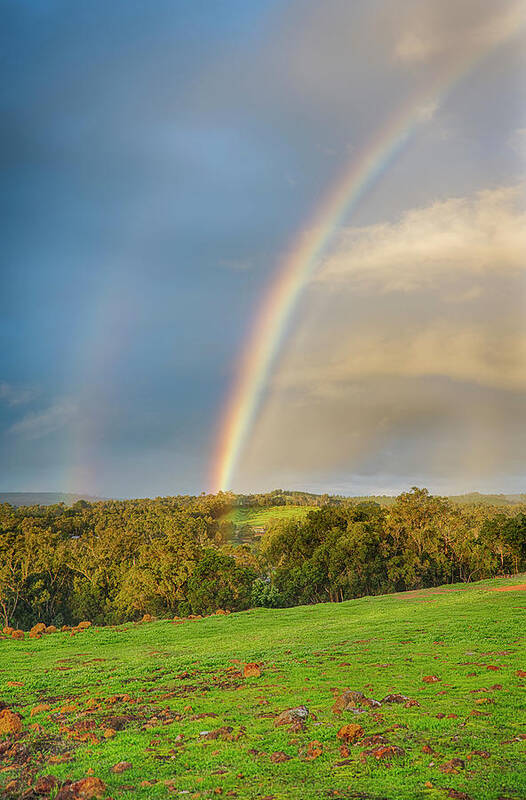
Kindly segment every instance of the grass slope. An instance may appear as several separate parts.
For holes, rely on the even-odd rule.
[[[524,646],[526,594],[519,591],[492,592],[495,587],[524,581],[524,577],[512,579],[284,610],[256,610],[177,625],[164,621],[90,630],[81,634],[56,633],[38,640],[0,641],[0,698],[24,719],[20,741],[30,748],[30,760],[13,765],[6,754],[0,755],[8,769],[0,771],[0,791],[22,774],[25,785],[38,773],[78,780],[92,768],[113,797],[143,798],[235,796],[239,798],[288,798],[353,797],[396,800],[451,797],[487,800],[525,798],[524,741],[520,739],[525,680],[518,673],[526,668]],[[388,761],[360,760],[361,744],[349,745],[349,756],[341,756],[337,732],[344,723],[360,723],[366,735],[383,733],[391,744],[403,748],[405,754]],[[339,718],[330,711],[335,695],[350,687],[378,699],[397,691],[417,700],[419,706],[387,705],[355,714],[347,710]],[[273,726],[275,713],[304,703],[311,712],[304,732]],[[261,677],[242,678],[239,662],[260,662]],[[207,740],[200,734],[226,725],[234,728],[230,737]],[[314,760],[304,760],[306,745],[314,740],[321,742],[322,754]],[[457,773],[443,774],[440,767],[455,757],[465,762]],[[121,774],[110,773],[111,767],[122,760],[133,766]],[[283,750],[291,759],[272,764],[270,754]],[[124,728],[107,740],[102,732],[113,725]],[[43,702],[52,707],[30,716],[31,709]],[[435,674],[440,681],[426,684],[422,678]],[[21,796],[20,781],[12,791],[12,796]],[[8,686],[9,681],[23,682],[23,686]],[[434,753],[421,752],[427,744]]]
[[[276,506],[260,508],[234,508],[223,517],[224,520],[231,522],[238,527],[245,526],[255,527],[262,526],[267,527],[272,523],[278,520],[303,519],[315,506],[296,506],[290,505],[288,506]]]

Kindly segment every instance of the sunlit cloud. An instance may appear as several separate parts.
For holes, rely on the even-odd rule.
[[[425,208],[408,211],[399,222],[374,225],[362,228],[351,228],[343,232],[337,245],[318,273],[317,280],[324,283],[352,282],[354,288],[375,285],[379,291],[413,291],[433,286],[440,277],[440,291],[451,282],[467,277],[477,281],[486,273],[506,273],[518,275],[524,270],[524,255],[526,251],[526,232],[525,187],[521,185],[481,192],[474,197],[448,199]]]
[[[478,0],[465,0],[460,4],[445,3],[441,0],[434,0],[430,2],[411,2],[405,4],[405,13],[399,14],[399,24],[403,28],[395,44],[394,53],[396,59],[409,65],[427,62],[440,58],[446,57],[459,48],[482,48],[494,46],[504,41],[525,25],[526,17],[526,5],[523,0],[506,0],[497,4]]]
[[[430,480],[488,476],[519,472],[526,441],[526,363],[525,283],[526,221],[522,200],[523,186],[487,190],[470,197],[448,199],[404,214],[398,222],[346,229],[308,290],[301,320],[278,369],[266,404],[240,472],[247,485],[263,480],[266,474],[306,476],[351,473],[369,468],[401,482],[412,473]]]

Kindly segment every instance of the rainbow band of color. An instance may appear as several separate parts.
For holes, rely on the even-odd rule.
[[[358,158],[353,159],[317,210],[310,225],[301,232],[278,269],[277,276],[265,298],[236,372],[237,378],[222,418],[211,478],[211,491],[228,490],[242,450],[250,434],[290,317],[302,291],[314,272],[331,238],[342,222],[354,210],[364,194],[385,170],[408,140],[444,98],[448,91],[490,51],[508,39],[522,27],[516,20],[522,16],[516,10],[509,24],[503,18],[502,35],[451,64],[441,76],[417,95],[381,128],[369,145]],[[518,11],[525,10],[522,3]]]

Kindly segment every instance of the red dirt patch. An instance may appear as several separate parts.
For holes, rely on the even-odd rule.
[[[495,592],[518,591],[526,591],[526,583],[525,583],[514,585],[494,588],[491,590]]]

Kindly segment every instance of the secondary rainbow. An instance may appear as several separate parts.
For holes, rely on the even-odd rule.
[[[236,372],[237,377],[221,419],[211,478],[211,491],[228,490],[242,450],[254,423],[262,397],[286,331],[288,321],[302,291],[314,272],[331,238],[343,220],[351,214],[365,193],[385,170],[420,125],[426,122],[451,88],[491,50],[511,37],[525,22],[525,4],[513,6],[512,12],[499,20],[500,28],[493,31],[489,42],[482,40],[459,59],[452,61],[439,77],[417,94],[382,127],[358,157],[352,159],[320,205],[310,223],[300,233],[278,267],[277,274],[264,299]]]

